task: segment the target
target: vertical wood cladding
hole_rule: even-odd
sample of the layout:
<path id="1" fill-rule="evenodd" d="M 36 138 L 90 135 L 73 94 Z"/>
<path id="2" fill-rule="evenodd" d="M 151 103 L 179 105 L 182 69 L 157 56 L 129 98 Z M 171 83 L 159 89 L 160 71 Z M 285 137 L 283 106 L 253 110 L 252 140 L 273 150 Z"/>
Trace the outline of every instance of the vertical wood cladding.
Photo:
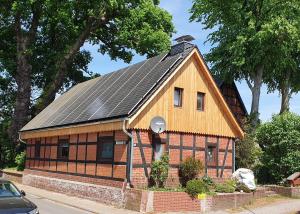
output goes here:
<path id="1" fill-rule="evenodd" d="M 63 173 L 82 176 L 103 178 L 107 179 L 122 180 L 126 179 L 127 162 L 128 136 L 121 131 L 111 131 L 107 132 L 82 134 L 77 134 L 65 136 L 40 138 L 36 139 L 27 139 L 27 147 L 26 154 L 27 152 L 26 168 L 36 170 Z M 113 158 L 109 161 L 97 160 L 97 148 L 99 144 L 99 138 L 104 136 L 112 136 L 113 142 Z M 69 144 L 69 151 L 67 159 L 59 159 L 57 156 L 58 151 L 57 150 L 59 143 L 62 139 Z M 40 157 L 35 156 L 35 142 L 41 142 L 40 147 Z M 115 144 L 121 141 L 126 143 L 125 144 L 121 143 Z"/>
<path id="2" fill-rule="evenodd" d="M 179 184 L 178 168 L 182 158 L 183 161 L 188 157 L 194 157 L 202 161 L 205 166 L 204 174 L 214 178 L 227 178 L 231 176 L 232 170 L 232 161 L 233 157 L 232 151 L 232 147 L 227 147 L 228 143 L 231 144 L 232 138 L 200 135 L 183 133 L 167 132 L 168 133 L 158 134 L 161 139 L 166 142 L 167 146 L 164 148 L 167 148 L 166 153 L 169 153 L 170 163 L 169 177 L 167 181 L 167 186 L 174 186 Z M 132 184 L 135 186 L 147 186 L 151 163 L 153 160 L 153 149 L 152 140 L 153 136 L 150 131 L 135 131 L 134 129 L 133 134 L 134 147 Z M 215 144 L 217 153 L 215 164 L 208 164 L 206 160 L 207 159 L 206 146 Z"/>

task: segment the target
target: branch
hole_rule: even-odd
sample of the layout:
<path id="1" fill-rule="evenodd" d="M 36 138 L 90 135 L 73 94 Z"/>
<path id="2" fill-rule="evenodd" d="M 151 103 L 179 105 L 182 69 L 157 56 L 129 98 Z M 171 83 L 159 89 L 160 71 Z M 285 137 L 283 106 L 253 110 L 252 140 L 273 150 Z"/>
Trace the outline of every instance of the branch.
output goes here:
<path id="1" fill-rule="evenodd" d="M 251 91 L 253 90 L 253 87 L 250 80 L 247 78 L 246 77 L 246 82 Z"/>
<path id="2" fill-rule="evenodd" d="M 39 5 L 35 5 L 37 6 L 33 8 L 32 7 L 33 15 L 30 27 L 28 34 L 29 34 L 28 37 L 28 44 L 30 44 L 35 39 L 39 22 L 41 15 L 41 4 L 39 3 L 35 3 Z"/>

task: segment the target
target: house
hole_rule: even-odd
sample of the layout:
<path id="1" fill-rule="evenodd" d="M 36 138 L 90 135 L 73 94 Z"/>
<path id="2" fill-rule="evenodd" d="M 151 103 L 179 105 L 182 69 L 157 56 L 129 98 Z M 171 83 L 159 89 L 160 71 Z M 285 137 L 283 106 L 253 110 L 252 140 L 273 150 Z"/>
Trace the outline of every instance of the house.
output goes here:
<path id="1" fill-rule="evenodd" d="M 190 156 L 200 159 L 205 166 L 205 174 L 211 177 L 220 179 L 230 177 L 234 170 L 235 160 L 235 141 L 243 138 L 244 134 L 240 122 L 247 113 L 235 85 L 222 82 L 216 83 L 196 46 L 186 41 L 182 41 L 172 47 L 170 51 L 122 69 L 79 84 L 73 87 L 54 101 L 45 109 L 21 129 L 20 136 L 27 144 L 27 151 L 26 168 L 24 173 L 28 184 L 32 178 L 36 186 L 46 186 L 45 179 L 51 179 L 52 184 L 61 180 L 83 182 L 116 187 L 121 187 L 126 183 L 134 187 L 144 187 L 148 185 L 151 162 L 165 152 L 169 154 L 170 160 L 170 167 L 167 185 L 172 186 L 179 184 L 178 167 L 181 161 Z M 156 134 L 150 129 L 150 121 L 157 116 L 164 119 L 166 127 L 164 132 Z"/>

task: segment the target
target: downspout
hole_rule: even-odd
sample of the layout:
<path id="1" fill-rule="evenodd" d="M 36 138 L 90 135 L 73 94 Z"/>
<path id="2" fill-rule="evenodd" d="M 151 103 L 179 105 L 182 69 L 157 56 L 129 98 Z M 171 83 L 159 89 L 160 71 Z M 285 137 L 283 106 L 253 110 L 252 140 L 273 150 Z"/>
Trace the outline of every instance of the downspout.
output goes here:
<path id="1" fill-rule="evenodd" d="M 133 139 L 133 135 L 129 132 L 128 131 L 126 128 L 126 121 L 130 120 L 127 118 L 126 117 L 123 121 L 123 125 L 122 127 L 123 131 L 130 139 L 129 144 L 130 148 L 129 157 L 127 160 L 129 161 L 129 169 L 127 175 L 127 184 L 131 185 L 132 170 L 133 154 L 133 146 L 134 144 Z"/>
<path id="2" fill-rule="evenodd" d="M 21 135 L 19 131 L 18 133 L 19 137 L 18 140 L 23 143 L 26 144 L 28 144 L 26 142 L 21 139 Z"/>
<path id="3" fill-rule="evenodd" d="M 235 157 L 236 159 L 235 148 L 236 142 L 240 141 L 238 140 L 240 139 L 236 138 L 233 140 L 232 149 L 232 157 L 233 155 L 232 160 L 232 173 L 235 172 L 236 169 L 235 164 L 236 164 Z"/>

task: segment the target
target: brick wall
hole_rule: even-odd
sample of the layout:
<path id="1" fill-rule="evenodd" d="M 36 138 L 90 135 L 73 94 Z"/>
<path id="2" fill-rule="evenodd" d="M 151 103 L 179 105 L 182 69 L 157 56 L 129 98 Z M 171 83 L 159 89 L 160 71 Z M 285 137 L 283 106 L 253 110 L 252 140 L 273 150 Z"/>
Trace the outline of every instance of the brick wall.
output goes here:
<path id="1" fill-rule="evenodd" d="M 286 187 L 274 185 L 267 185 L 266 187 L 270 190 L 275 191 L 276 193 L 287 197 L 300 198 L 300 187 Z"/>
<path id="2" fill-rule="evenodd" d="M 179 182 L 178 169 L 179 163 L 189 157 L 194 157 L 200 160 L 205 165 L 205 145 L 215 145 L 219 152 L 217 154 L 217 162 L 213 165 L 207 165 L 207 169 L 206 171 L 207 175 L 213 178 L 229 178 L 232 173 L 232 142 L 230 138 L 222 137 L 210 136 L 182 133 L 167 132 L 155 137 L 166 143 L 165 146 L 165 151 L 169 154 L 170 162 L 169 160 L 170 166 L 169 175 L 166 184 L 168 186 L 178 186 Z M 152 146 L 153 136 L 151 131 L 143 130 L 132 130 L 134 145 L 133 156 L 132 185 L 136 187 L 144 187 L 148 185 L 148 179 L 145 174 L 145 167 L 149 177 L 151 171 L 151 163 L 153 159 L 153 144 Z M 205 173 L 205 169 L 201 175 L 202 177 Z M 140 146 L 142 148 L 142 154 Z"/>
<path id="3" fill-rule="evenodd" d="M 4 179 L 19 183 L 22 183 L 22 178 L 23 174 L 22 172 L 7 170 L 2 170 L 4 171 L 0 171 L 0 177 L 4 178 Z"/>

